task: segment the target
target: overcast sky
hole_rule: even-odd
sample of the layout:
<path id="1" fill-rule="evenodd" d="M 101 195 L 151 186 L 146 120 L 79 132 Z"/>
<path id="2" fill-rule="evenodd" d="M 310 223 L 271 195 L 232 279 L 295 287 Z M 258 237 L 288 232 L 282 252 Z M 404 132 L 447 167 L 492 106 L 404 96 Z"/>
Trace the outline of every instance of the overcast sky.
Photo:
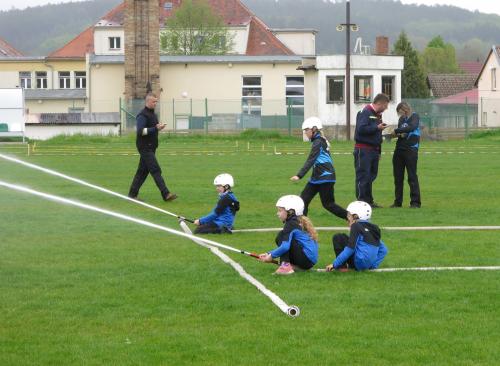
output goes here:
<path id="1" fill-rule="evenodd" d="M 434 5 L 438 4 L 445 5 L 452 5 L 472 10 L 478 10 L 484 13 L 495 13 L 500 15 L 500 1 L 494 0 L 400 0 L 404 3 L 409 4 L 413 3 L 429 5 Z M 80 0 L 0 0 L 0 10 L 8 10 L 14 7 L 15 8 L 23 9 L 29 6 L 34 6 L 52 3 L 71 2 L 82 1 Z M 351 0 L 351 4 L 356 2 L 356 0 Z M 338 3 L 340 0 L 336 0 Z"/>

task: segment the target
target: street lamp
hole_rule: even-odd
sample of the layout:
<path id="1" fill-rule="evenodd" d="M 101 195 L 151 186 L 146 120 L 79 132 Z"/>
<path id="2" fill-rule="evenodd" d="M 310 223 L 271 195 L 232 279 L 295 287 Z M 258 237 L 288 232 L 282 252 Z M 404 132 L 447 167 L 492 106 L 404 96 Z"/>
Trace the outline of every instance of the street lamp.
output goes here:
<path id="1" fill-rule="evenodd" d="M 346 22 L 341 24 L 337 25 L 336 30 L 340 32 L 346 31 L 346 130 L 347 128 L 346 134 L 347 140 L 351 139 L 351 130 L 350 121 L 351 109 L 350 94 L 351 94 L 350 83 L 350 31 L 359 31 L 359 26 L 350 22 L 350 0 L 346 0 Z"/>

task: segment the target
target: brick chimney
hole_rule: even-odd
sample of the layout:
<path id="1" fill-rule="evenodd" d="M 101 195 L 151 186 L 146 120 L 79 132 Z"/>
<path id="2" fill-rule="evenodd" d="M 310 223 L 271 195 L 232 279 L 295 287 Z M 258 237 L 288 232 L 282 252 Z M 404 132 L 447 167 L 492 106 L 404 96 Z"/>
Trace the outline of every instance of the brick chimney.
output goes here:
<path id="1" fill-rule="evenodd" d="M 388 37 L 384 36 L 377 36 L 376 39 L 375 55 L 388 55 L 389 53 L 389 41 Z"/>
<path id="2" fill-rule="evenodd" d="M 125 20 L 124 24 L 125 40 L 125 95 L 127 100 L 144 98 L 147 92 L 147 87 L 150 86 L 152 91 L 159 96 L 160 87 L 159 78 L 160 72 L 159 49 L 159 0 L 125 0 Z"/>

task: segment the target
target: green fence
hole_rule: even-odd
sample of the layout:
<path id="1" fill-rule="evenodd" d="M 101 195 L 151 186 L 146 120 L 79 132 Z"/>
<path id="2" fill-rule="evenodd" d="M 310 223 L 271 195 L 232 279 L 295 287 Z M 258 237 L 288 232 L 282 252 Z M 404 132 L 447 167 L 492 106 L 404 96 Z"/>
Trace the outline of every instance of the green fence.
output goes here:
<path id="1" fill-rule="evenodd" d="M 472 131 L 482 127 L 478 115 L 478 106 L 477 102 L 471 102 L 465 98 L 459 103 L 450 104 L 442 101 L 444 99 L 405 99 L 411 106 L 413 110 L 420 115 L 423 137 L 446 139 L 455 137 L 460 138 L 467 137 Z"/>
<path id="2" fill-rule="evenodd" d="M 207 133 L 221 131 L 239 131 L 247 129 L 263 129 L 284 130 L 290 135 L 293 129 L 300 128 L 304 118 L 304 106 L 295 105 L 284 100 L 256 100 L 252 103 L 240 100 L 182 99 L 174 99 L 169 101 L 163 101 L 157 105 L 157 112 L 162 122 L 167 123 L 167 129 L 176 132 L 202 132 Z M 144 106 L 144 100 L 139 99 L 130 101 L 120 100 L 120 107 L 124 129 L 129 130 L 135 128 L 135 116 Z"/>

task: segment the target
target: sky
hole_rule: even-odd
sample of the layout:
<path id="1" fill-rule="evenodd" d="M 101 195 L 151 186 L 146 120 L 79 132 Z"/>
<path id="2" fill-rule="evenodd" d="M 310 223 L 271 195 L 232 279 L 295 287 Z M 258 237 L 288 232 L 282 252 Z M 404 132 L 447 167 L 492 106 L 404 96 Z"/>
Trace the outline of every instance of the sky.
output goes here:
<path id="1" fill-rule="evenodd" d="M 402 3 L 409 4 L 439 5 L 452 5 L 464 8 L 472 11 L 477 10 L 486 13 L 494 13 L 500 15 L 500 1 L 496 0 L 401 0 Z M 83 0 L 0 0 L 0 10 L 7 10 L 14 8 L 22 9 L 31 6 L 43 5 L 50 3 L 54 3 L 82 1 Z M 351 2 L 355 2 L 357 0 L 351 0 Z M 342 0 L 336 0 L 337 3 Z"/>

